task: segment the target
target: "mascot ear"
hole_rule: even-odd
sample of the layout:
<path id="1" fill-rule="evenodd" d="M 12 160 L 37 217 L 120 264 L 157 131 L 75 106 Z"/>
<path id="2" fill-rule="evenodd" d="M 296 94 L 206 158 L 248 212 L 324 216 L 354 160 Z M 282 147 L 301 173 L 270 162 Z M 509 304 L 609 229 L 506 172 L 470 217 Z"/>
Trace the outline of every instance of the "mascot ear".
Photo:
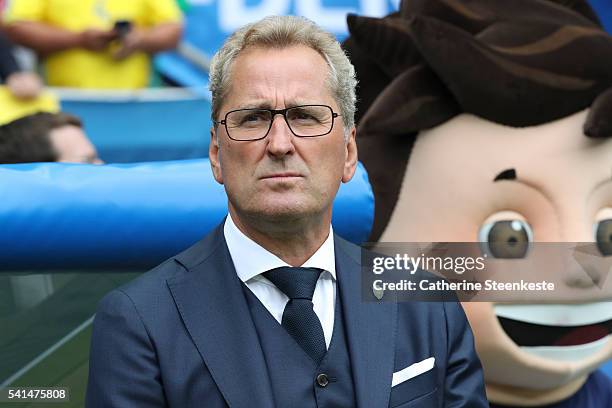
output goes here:
<path id="1" fill-rule="evenodd" d="M 593 55 L 612 55 L 612 37 L 596 27 L 558 27 L 542 23 L 530 25 L 525 22 L 514 23 L 512 30 L 516 36 L 515 24 L 525 24 L 518 39 L 513 40 L 513 44 L 504 46 L 489 44 L 465 31 L 434 18 L 414 16 L 410 24 L 413 40 L 430 67 L 446 85 L 465 112 L 474 114 L 498 123 L 518 127 L 529 126 L 558 119 L 588 107 L 595 97 L 612 84 L 612 60 L 602 60 L 597 64 L 584 65 L 583 61 L 592 59 Z M 503 35 L 492 26 L 484 34 L 500 41 L 510 36 Z M 554 62 L 555 71 L 538 68 L 542 66 L 551 66 L 549 59 L 559 58 L 559 54 L 565 56 L 563 61 Z M 510 23 L 499 23 L 500 30 L 510 29 Z M 542 39 L 542 25 L 549 30 Z M 539 33 L 540 39 L 534 42 Z"/>
<path id="2" fill-rule="evenodd" d="M 373 134 L 384 134 L 392 136 L 399 136 L 437 126 L 461 112 L 452 97 L 432 72 L 422 64 L 404 72 L 394 79 L 376 99 L 367 111 L 360 124 L 358 134 L 362 137 Z"/>
<path id="3" fill-rule="evenodd" d="M 610 88 L 595 99 L 592 106 L 584 126 L 584 133 L 588 136 L 594 138 L 608 138 L 612 137 L 612 88 Z"/>

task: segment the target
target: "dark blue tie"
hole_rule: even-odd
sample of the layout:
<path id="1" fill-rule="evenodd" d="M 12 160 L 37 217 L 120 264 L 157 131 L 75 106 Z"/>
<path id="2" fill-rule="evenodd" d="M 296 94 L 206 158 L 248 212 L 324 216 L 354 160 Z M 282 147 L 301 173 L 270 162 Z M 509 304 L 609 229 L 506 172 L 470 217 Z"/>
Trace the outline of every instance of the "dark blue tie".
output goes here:
<path id="1" fill-rule="evenodd" d="M 291 267 L 279 267 L 262 274 L 273 283 L 280 290 L 288 296 L 290 300 L 285 307 L 282 318 L 282 325 L 287 331 L 314 361 L 319 364 L 326 352 L 326 346 L 324 334 L 321 323 L 313 308 L 312 299 L 317 281 L 322 270 L 317 268 Z"/>

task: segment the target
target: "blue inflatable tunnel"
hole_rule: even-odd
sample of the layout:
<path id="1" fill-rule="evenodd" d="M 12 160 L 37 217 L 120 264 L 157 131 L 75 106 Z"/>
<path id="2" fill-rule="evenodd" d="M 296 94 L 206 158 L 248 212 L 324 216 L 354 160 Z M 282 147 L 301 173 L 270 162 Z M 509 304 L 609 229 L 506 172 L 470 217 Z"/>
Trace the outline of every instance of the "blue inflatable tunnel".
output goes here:
<path id="1" fill-rule="evenodd" d="M 142 270 L 153 266 L 193 244 L 220 222 L 227 213 L 227 200 L 223 187 L 213 179 L 208 159 L 108 165 L 103 166 L 50 163 L 0 165 L 0 270 L 48 270 L 85 269 L 90 270 L 135 269 Z M 367 240 L 373 220 L 374 200 L 365 170 L 360 164 L 353 181 L 342 185 L 334 204 L 333 221 L 335 232 L 353 242 L 360 243 Z"/>

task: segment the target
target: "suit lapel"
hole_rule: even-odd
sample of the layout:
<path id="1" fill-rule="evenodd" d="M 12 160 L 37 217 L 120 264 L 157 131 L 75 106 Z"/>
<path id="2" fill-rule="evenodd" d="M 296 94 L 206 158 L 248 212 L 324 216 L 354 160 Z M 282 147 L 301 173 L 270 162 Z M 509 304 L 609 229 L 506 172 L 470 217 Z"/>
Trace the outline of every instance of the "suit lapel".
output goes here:
<path id="1" fill-rule="evenodd" d="M 360 263 L 360 251 L 358 247 L 347 243 L 335 235 L 335 250 L 338 284 L 345 324 L 348 336 L 348 345 L 358 407 L 363 408 L 379 408 L 388 407 L 394 364 L 397 304 L 393 302 L 375 302 L 362 300 L 361 274 Z"/>
<path id="2" fill-rule="evenodd" d="M 186 327 L 201 356 L 229 406 L 234 407 L 249 407 L 253 406 L 274 407 L 272 390 L 264 357 L 242 288 L 226 245 L 222 225 L 191 250 L 177 257 L 177 261 L 185 266 L 187 271 L 182 275 L 169 279 L 167 283 Z"/>

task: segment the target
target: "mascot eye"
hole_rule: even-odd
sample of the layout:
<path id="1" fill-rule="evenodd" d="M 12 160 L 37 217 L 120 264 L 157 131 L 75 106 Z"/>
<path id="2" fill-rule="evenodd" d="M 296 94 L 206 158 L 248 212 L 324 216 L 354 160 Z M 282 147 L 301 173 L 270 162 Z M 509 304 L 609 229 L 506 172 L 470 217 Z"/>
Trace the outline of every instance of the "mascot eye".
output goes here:
<path id="1" fill-rule="evenodd" d="M 599 250 L 603 256 L 612 256 L 612 208 L 605 208 L 599 212 L 596 218 L 597 220 L 594 226 L 595 236 L 595 240 Z"/>
<path id="2" fill-rule="evenodd" d="M 479 239 L 482 248 L 485 253 L 495 258 L 506 259 L 516 259 L 525 258 L 528 252 L 530 244 L 533 240 L 533 235 L 531 227 L 524 219 L 515 218 L 513 219 L 503 219 L 491 220 L 491 216 L 483 225 L 480 229 L 479 234 Z"/>
<path id="3" fill-rule="evenodd" d="M 600 251 L 604 256 L 608 256 L 612 255 L 612 219 L 608 219 L 600 221 L 596 224 L 596 239 L 597 245 Z"/>

